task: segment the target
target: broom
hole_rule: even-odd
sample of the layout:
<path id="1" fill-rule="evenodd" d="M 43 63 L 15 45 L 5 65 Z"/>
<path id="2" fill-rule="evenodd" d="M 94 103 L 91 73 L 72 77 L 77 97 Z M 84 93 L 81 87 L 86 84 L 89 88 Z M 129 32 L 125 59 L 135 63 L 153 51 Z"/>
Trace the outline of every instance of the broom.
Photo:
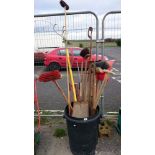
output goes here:
<path id="1" fill-rule="evenodd" d="M 96 72 L 96 76 L 97 82 L 101 81 L 101 85 L 100 88 L 98 83 L 97 86 L 97 91 L 96 89 L 97 95 L 95 103 L 96 101 L 96 105 L 94 105 L 93 109 L 96 109 L 98 103 L 101 95 L 104 91 L 104 89 L 109 79 L 109 75 L 112 74 L 116 74 L 111 71 L 112 70 L 112 66 L 115 61 L 114 60 L 110 60 L 108 61 L 104 61 L 96 62 L 96 67 L 97 65 Z"/>
<path id="2" fill-rule="evenodd" d="M 62 77 L 59 71 L 57 70 L 53 70 L 55 71 L 45 72 L 43 73 L 39 76 L 38 80 L 41 82 L 47 82 L 52 81 L 56 86 L 61 94 L 64 98 L 66 102 L 66 104 L 67 102 L 68 104 L 71 109 L 71 105 L 70 102 L 69 104 L 67 100 L 67 98 L 63 90 L 60 86 L 56 80 L 63 78 Z"/>

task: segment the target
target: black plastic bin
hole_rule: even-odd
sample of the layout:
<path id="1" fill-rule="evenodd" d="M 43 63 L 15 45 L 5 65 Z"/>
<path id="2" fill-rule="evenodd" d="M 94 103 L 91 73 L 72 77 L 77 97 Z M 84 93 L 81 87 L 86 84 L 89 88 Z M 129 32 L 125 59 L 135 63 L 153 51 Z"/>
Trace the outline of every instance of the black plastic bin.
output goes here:
<path id="1" fill-rule="evenodd" d="M 93 117 L 83 118 L 78 118 L 72 117 L 68 115 L 68 107 L 65 108 L 64 116 L 66 119 L 68 131 L 69 141 L 71 151 L 73 154 L 74 155 L 95 155 L 96 146 L 98 142 L 98 129 L 100 121 L 101 114 L 100 113 L 99 107 L 97 107 L 96 113 Z"/>

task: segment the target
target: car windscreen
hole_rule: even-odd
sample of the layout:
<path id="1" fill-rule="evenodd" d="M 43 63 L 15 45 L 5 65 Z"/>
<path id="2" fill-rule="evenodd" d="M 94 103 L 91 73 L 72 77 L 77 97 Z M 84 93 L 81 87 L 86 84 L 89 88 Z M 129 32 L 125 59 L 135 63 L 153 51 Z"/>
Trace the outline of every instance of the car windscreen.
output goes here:
<path id="1" fill-rule="evenodd" d="M 59 49 L 58 55 L 65 56 L 66 56 L 66 50 L 65 49 L 61 49 L 60 51 Z M 69 50 L 69 55 L 71 55 L 71 52 Z"/>
<path id="2" fill-rule="evenodd" d="M 81 50 L 77 49 L 74 49 L 73 51 L 73 55 L 76 56 L 80 56 L 80 54 Z"/>

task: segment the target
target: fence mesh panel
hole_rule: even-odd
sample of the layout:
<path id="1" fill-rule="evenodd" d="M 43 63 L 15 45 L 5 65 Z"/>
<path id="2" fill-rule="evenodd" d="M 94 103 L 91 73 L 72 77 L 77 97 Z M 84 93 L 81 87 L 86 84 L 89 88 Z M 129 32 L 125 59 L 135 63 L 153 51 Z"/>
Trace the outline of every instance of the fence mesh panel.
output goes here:
<path id="1" fill-rule="evenodd" d="M 45 51 L 50 48 L 55 47 L 64 47 L 63 39 L 57 34 L 62 34 L 63 30 L 64 22 L 64 15 L 51 16 L 53 15 L 45 17 L 35 17 L 34 22 L 34 34 L 35 50 L 41 49 L 39 50 Z M 77 14 L 67 15 L 67 33 L 68 45 L 71 46 L 88 46 L 88 36 L 87 32 L 89 27 L 93 27 L 93 38 L 95 41 L 96 37 L 96 19 L 94 15 L 89 13 L 87 14 Z M 56 33 L 55 31 L 56 29 Z"/>
<path id="2" fill-rule="evenodd" d="M 109 12 L 103 17 L 102 24 L 102 40 L 105 41 L 101 43 L 100 46 L 102 55 L 104 55 L 108 56 L 108 58 L 116 60 L 113 66 L 113 70 L 116 74 L 115 75 L 111 75 L 111 81 L 108 86 L 114 89 L 110 91 L 110 95 L 107 88 L 105 91 L 101 97 L 101 104 L 102 114 L 106 114 L 106 112 L 111 111 L 118 111 L 118 110 L 121 105 L 121 99 L 120 101 L 121 95 L 121 85 L 119 84 L 118 83 L 121 83 L 121 47 L 120 49 L 121 43 L 121 11 L 111 11 L 113 12 Z M 117 83 L 117 86 L 113 85 L 116 83 Z M 116 95 L 115 91 L 116 93 L 117 91 L 117 97 Z"/>
<path id="3" fill-rule="evenodd" d="M 105 19 L 104 22 L 104 31 L 103 29 L 104 33 L 104 39 L 120 39 L 121 37 L 121 14 L 119 13 L 114 14 L 114 13 L 112 14 L 108 14 Z"/>

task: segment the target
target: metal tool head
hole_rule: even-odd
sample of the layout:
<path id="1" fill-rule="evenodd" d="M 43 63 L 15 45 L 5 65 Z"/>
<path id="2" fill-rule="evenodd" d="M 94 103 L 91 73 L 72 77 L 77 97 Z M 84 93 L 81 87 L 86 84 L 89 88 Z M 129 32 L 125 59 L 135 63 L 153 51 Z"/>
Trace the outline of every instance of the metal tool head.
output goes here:
<path id="1" fill-rule="evenodd" d="M 91 40 L 92 39 L 92 35 L 93 29 L 94 28 L 90 27 L 88 29 L 88 36 Z"/>

